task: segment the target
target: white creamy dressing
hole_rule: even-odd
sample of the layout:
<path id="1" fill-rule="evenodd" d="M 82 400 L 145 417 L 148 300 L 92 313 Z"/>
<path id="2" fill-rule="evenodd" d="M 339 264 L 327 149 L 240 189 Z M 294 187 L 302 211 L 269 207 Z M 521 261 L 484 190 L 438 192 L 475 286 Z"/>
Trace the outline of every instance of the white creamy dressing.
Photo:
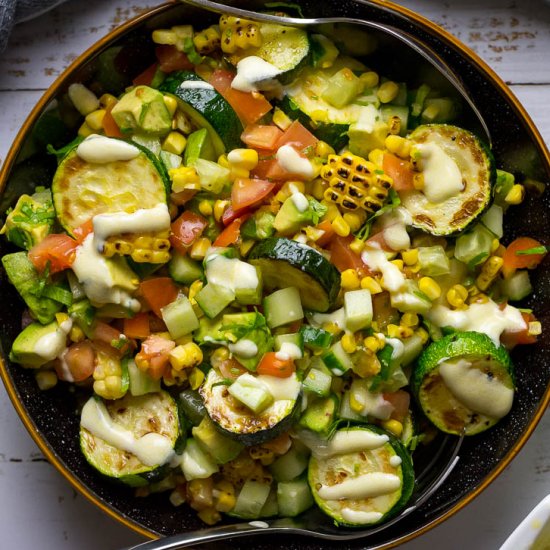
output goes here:
<path id="1" fill-rule="evenodd" d="M 374 523 L 378 521 L 382 518 L 383 514 L 379 512 L 371 511 L 366 511 L 354 510 L 345 506 L 341 511 L 341 515 L 343 519 L 351 523 L 356 524 L 367 524 Z"/>
<path id="2" fill-rule="evenodd" d="M 214 90 L 214 86 L 211 84 L 207 82 L 203 81 L 199 81 L 187 80 L 188 81 L 184 81 L 179 85 L 179 89 L 205 89 Z"/>
<path id="3" fill-rule="evenodd" d="M 391 249 L 396 251 L 405 250 L 411 247 L 410 237 L 405 227 L 412 225 L 412 216 L 404 207 L 398 207 L 382 215 L 377 221 L 376 225 L 383 228 L 383 232 L 384 240 Z"/>
<path id="4" fill-rule="evenodd" d="M 436 306 L 426 313 L 428 320 L 440 327 L 448 326 L 461 331 L 474 331 L 483 333 L 489 336 L 497 346 L 500 345 L 500 336 L 505 331 L 520 331 L 526 329 L 526 324 L 519 310 L 507 304 L 502 310 L 498 304 L 489 299 L 487 303 L 473 303 L 465 310 L 453 310 L 441 305 Z"/>
<path id="5" fill-rule="evenodd" d="M 328 456 L 351 453 L 379 448 L 389 441 L 389 437 L 384 434 L 377 434 L 364 430 L 344 430 L 337 432 L 329 442 L 325 451 Z"/>
<path id="6" fill-rule="evenodd" d="M 88 298 L 95 304 L 118 304 L 133 311 L 139 311 L 140 307 L 139 301 L 131 297 L 130 293 L 116 286 L 111 272 L 109 268 L 108 260 L 99 253 L 94 243 L 94 235 L 92 232 L 77 249 L 75 259 L 71 267 L 75 274 L 79 282 L 83 285 L 84 291 Z"/>
<path id="7" fill-rule="evenodd" d="M 346 328 L 346 323 L 345 308 L 343 307 L 331 313 L 318 313 L 308 314 L 308 319 L 311 324 L 318 328 L 327 323 L 332 323 L 339 327 L 340 329 L 345 330 Z"/>
<path id="8" fill-rule="evenodd" d="M 306 158 L 300 155 L 296 149 L 290 145 L 286 144 L 278 148 L 276 155 L 277 160 L 283 169 L 292 174 L 303 177 L 307 180 L 312 180 L 315 176 L 315 169 L 311 162 Z"/>
<path id="9" fill-rule="evenodd" d="M 106 239 L 113 235 L 119 235 L 125 233 L 139 233 L 154 232 L 169 229 L 171 221 L 166 203 L 160 203 L 153 207 L 145 209 L 139 209 L 132 213 L 120 212 L 99 214 L 93 217 L 94 238 L 95 244 L 99 251 L 102 251 Z"/>
<path id="10" fill-rule="evenodd" d="M 296 344 L 289 342 L 283 342 L 279 351 L 277 351 L 275 355 L 277 359 L 283 360 L 283 361 L 291 359 L 302 359 L 302 354 L 301 349 Z"/>
<path id="11" fill-rule="evenodd" d="M 256 521 L 251 521 L 250 520 L 249 525 L 253 527 L 264 528 L 264 529 L 269 528 L 269 524 L 267 522 L 258 520 Z"/>
<path id="12" fill-rule="evenodd" d="M 291 195 L 291 199 L 294 205 L 299 212 L 305 212 L 309 207 L 309 202 L 305 195 L 299 191 L 295 192 Z"/>
<path id="13" fill-rule="evenodd" d="M 207 256 L 206 267 L 206 277 L 208 282 L 229 288 L 235 292 L 242 289 L 254 289 L 258 287 L 259 283 L 258 275 L 255 267 L 236 258 L 228 258 L 215 253 Z"/>
<path id="14" fill-rule="evenodd" d="M 150 432 L 137 439 L 132 432 L 113 421 L 104 403 L 92 397 L 87 402 L 83 408 L 81 418 L 81 426 L 88 430 L 94 436 L 102 439 L 109 444 L 119 449 L 131 453 L 137 457 L 139 461 L 148 466 L 153 466 L 163 464 L 171 460 L 174 451 L 170 439 L 159 434 Z"/>
<path id="15" fill-rule="evenodd" d="M 388 494 L 398 490 L 401 486 L 401 481 L 399 476 L 393 474 L 378 472 L 372 472 L 349 479 L 335 485 L 330 486 L 322 485 L 318 492 L 319 497 L 325 500 L 356 499 L 366 499 Z"/>
<path id="16" fill-rule="evenodd" d="M 355 401 L 361 405 L 361 409 L 360 414 L 364 416 L 368 415 L 381 420 L 388 420 L 394 410 L 394 406 L 388 401 L 386 401 L 381 393 L 374 393 L 370 392 L 364 388 L 359 388 L 356 384 L 352 384 L 352 390 Z"/>
<path id="17" fill-rule="evenodd" d="M 242 339 L 233 344 L 231 343 L 228 344 L 228 348 L 231 353 L 240 357 L 245 358 L 251 358 L 257 355 L 258 351 L 258 347 L 252 340 L 246 339 Z"/>
<path id="18" fill-rule="evenodd" d="M 90 163 L 103 164 L 118 161 L 127 161 L 136 158 L 140 153 L 138 148 L 124 141 L 103 136 L 96 134 L 92 134 L 82 141 L 78 146 L 76 150 L 77 155 L 83 160 Z"/>
<path id="19" fill-rule="evenodd" d="M 507 415 L 512 406 L 514 391 L 495 378 L 490 378 L 479 369 L 473 366 L 472 363 L 462 358 L 451 361 L 444 361 L 439 364 L 439 371 L 445 384 L 458 401 L 471 410 L 494 419 L 500 419 Z"/>
<path id="20" fill-rule="evenodd" d="M 67 336 L 72 327 L 72 319 L 67 319 L 58 326 L 55 331 L 50 332 L 42 336 L 35 342 L 33 350 L 34 353 L 46 361 L 51 361 L 58 357 L 62 356 L 66 349 L 66 342 Z"/>
<path id="21" fill-rule="evenodd" d="M 390 345 L 391 345 L 393 349 L 391 357 L 392 360 L 399 360 L 402 356 L 404 352 L 404 345 L 402 341 L 397 338 L 393 338 L 385 337 L 385 342 Z"/>
<path id="22" fill-rule="evenodd" d="M 396 468 L 402 464 L 402 459 L 398 455 L 394 455 L 390 458 L 389 462 L 391 466 Z"/>
<path id="23" fill-rule="evenodd" d="M 414 145 L 413 153 L 420 153 L 420 160 L 419 164 L 424 178 L 424 184 L 423 193 L 430 202 L 437 204 L 449 199 L 457 195 L 463 190 L 462 175 L 459 168 L 454 160 L 438 145 L 432 142 L 428 142 Z"/>
<path id="24" fill-rule="evenodd" d="M 248 56 L 237 62 L 237 73 L 231 84 L 231 88 L 245 92 L 253 92 L 262 90 L 267 91 L 280 88 L 279 82 L 274 78 L 282 72 L 278 68 L 268 62 L 257 56 Z"/>
<path id="25" fill-rule="evenodd" d="M 370 245 L 364 249 L 361 256 L 363 262 L 370 268 L 375 271 L 381 272 L 384 280 L 384 287 L 391 292 L 398 292 L 405 284 L 405 277 L 398 267 L 390 262 L 387 258 L 385 252 L 379 248 L 376 248 Z"/>

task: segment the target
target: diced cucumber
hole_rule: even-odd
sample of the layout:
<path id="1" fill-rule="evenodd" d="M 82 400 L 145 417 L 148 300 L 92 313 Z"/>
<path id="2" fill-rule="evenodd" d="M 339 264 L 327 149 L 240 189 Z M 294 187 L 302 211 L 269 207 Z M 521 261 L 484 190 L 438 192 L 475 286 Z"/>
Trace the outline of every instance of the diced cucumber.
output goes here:
<path id="1" fill-rule="evenodd" d="M 222 434 L 215 426 L 206 414 L 200 424 L 192 429 L 192 434 L 198 445 L 214 459 L 217 464 L 224 464 L 236 458 L 243 448 L 242 444 Z"/>
<path id="2" fill-rule="evenodd" d="M 472 268 L 486 260 L 490 254 L 492 244 L 494 237 L 488 229 L 481 224 L 477 224 L 472 230 L 458 237 L 455 243 L 455 249 L 454 254 L 457 259 Z"/>
<path id="3" fill-rule="evenodd" d="M 277 459 L 271 464 L 269 468 L 275 480 L 279 482 L 289 481 L 301 475 L 306 470 L 309 459 L 309 453 L 294 443 L 287 453 Z"/>
<path id="4" fill-rule="evenodd" d="M 303 381 L 303 388 L 320 396 L 325 397 L 329 395 L 332 382 L 332 376 L 321 370 L 316 368 L 311 368 L 307 375 Z"/>
<path id="5" fill-rule="evenodd" d="M 480 221 L 490 232 L 494 234 L 496 238 L 501 239 L 504 233 L 503 224 L 503 218 L 504 212 L 502 207 L 494 203 L 482 216 Z"/>
<path id="6" fill-rule="evenodd" d="M 317 433 L 326 434 L 332 426 L 338 411 L 338 397 L 334 394 L 324 398 L 319 398 L 311 402 L 308 401 L 308 405 L 299 422 L 300 425 Z"/>
<path id="7" fill-rule="evenodd" d="M 417 283 L 413 280 L 407 279 L 403 290 L 399 292 L 396 292 L 391 295 L 391 306 L 402 312 L 412 312 L 424 315 L 431 309 L 432 303 L 428 297 L 420 291 Z"/>
<path id="8" fill-rule="evenodd" d="M 530 294 L 533 289 L 530 280 L 528 270 L 517 270 L 514 274 L 507 278 L 502 280 L 500 286 L 501 291 L 512 301 L 517 301 L 521 300 Z"/>
<path id="9" fill-rule="evenodd" d="M 340 403 L 340 407 L 338 415 L 340 419 L 345 420 L 349 420 L 359 422 L 365 422 L 367 421 L 366 417 L 355 411 L 351 408 L 350 399 L 351 392 L 348 389 L 343 395 Z"/>
<path id="10" fill-rule="evenodd" d="M 173 280 L 184 285 L 189 285 L 203 277 L 203 271 L 200 263 L 192 259 L 188 256 L 185 256 L 177 252 L 173 252 L 172 257 L 168 264 L 168 271 Z"/>
<path id="11" fill-rule="evenodd" d="M 260 512 L 260 518 L 266 518 L 278 516 L 278 512 L 277 493 L 276 488 L 272 488 L 266 501 Z"/>
<path id="12" fill-rule="evenodd" d="M 159 156 L 165 167 L 167 171 L 168 170 L 180 167 L 182 164 L 182 156 L 167 151 L 161 150 Z"/>
<path id="13" fill-rule="evenodd" d="M 245 519 L 254 519 L 260 517 L 262 509 L 266 503 L 270 493 L 271 488 L 270 484 L 247 480 L 244 484 L 237 498 L 235 506 L 230 514 Z"/>
<path id="14" fill-rule="evenodd" d="M 300 293 L 296 287 L 287 287 L 274 292 L 265 298 L 263 304 L 268 326 L 273 328 L 291 323 L 302 319 L 304 315 L 300 299 Z"/>
<path id="15" fill-rule="evenodd" d="M 235 300 L 235 294 L 232 289 L 212 283 L 209 283 L 199 291 L 195 297 L 195 299 L 201 308 L 208 317 L 212 319 L 222 312 L 225 308 Z"/>
<path id="16" fill-rule="evenodd" d="M 195 330 L 199 327 L 199 322 L 189 300 L 186 296 L 180 296 L 173 302 L 161 309 L 162 317 L 172 338 L 176 340 Z"/>
<path id="17" fill-rule="evenodd" d="M 410 337 L 402 340 L 403 350 L 399 358 L 400 362 L 403 367 L 407 366 L 413 362 L 418 356 L 421 352 L 423 348 L 423 343 L 422 338 L 419 334 L 415 333 Z"/>
<path id="18" fill-rule="evenodd" d="M 428 98 L 425 102 L 423 111 L 421 117 L 423 123 L 433 124 L 434 123 L 446 123 L 452 121 L 457 115 L 457 107 L 454 101 L 450 98 Z"/>
<path id="19" fill-rule="evenodd" d="M 443 247 L 439 245 L 435 246 L 423 247 L 418 247 L 418 260 L 422 274 L 428 276 L 435 276 L 444 275 L 450 273 L 450 264 L 448 256 L 447 256 Z"/>
<path id="20" fill-rule="evenodd" d="M 185 448 L 182 455 L 181 464 L 182 471 L 187 481 L 190 481 L 194 479 L 206 479 L 219 470 L 218 466 L 212 457 L 207 453 L 203 451 L 195 439 L 191 438 L 187 440 Z"/>
<path id="21" fill-rule="evenodd" d="M 133 359 L 127 360 L 127 367 L 129 378 L 129 391 L 134 396 L 139 396 L 160 391 L 161 387 L 160 380 L 155 380 L 145 372 L 138 368 Z"/>
<path id="22" fill-rule="evenodd" d="M 230 182 L 230 170 L 214 162 L 200 158 L 194 160 L 193 166 L 199 176 L 201 187 L 205 190 L 217 195 L 223 190 L 224 186 Z"/>
<path id="23" fill-rule="evenodd" d="M 300 330 L 303 340 L 304 346 L 314 351 L 316 351 L 329 348 L 332 342 L 332 335 L 328 331 L 308 325 L 301 325 Z"/>
<path id="24" fill-rule="evenodd" d="M 339 54 L 339 51 L 331 40 L 322 34 L 312 34 L 310 37 L 310 45 L 312 56 L 312 61 L 313 67 L 323 69 L 328 68 L 332 65 Z"/>
<path id="25" fill-rule="evenodd" d="M 332 373 L 338 376 L 342 376 L 347 371 L 353 368 L 353 363 L 350 356 L 344 350 L 340 341 L 339 341 L 331 347 L 329 351 L 322 356 L 322 360 Z"/>
<path id="26" fill-rule="evenodd" d="M 337 108 L 341 108 L 351 103 L 362 90 L 362 82 L 349 68 L 345 68 L 338 71 L 328 78 L 327 85 L 325 89 L 321 95 L 322 99 L 331 105 Z"/>
<path id="27" fill-rule="evenodd" d="M 370 326 L 373 316 L 372 299 L 370 291 L 366 289 L 347 291 L 344 295 L 344 304 L 346 328 L 351 331 L 354 332 Z"/>
<path id="28" fill-rule="evenodd" d="M 314 501 L 306 478 L 302 479 L 278 483 L 277 490 L 277 498 L 279 515 L 283 517 L 295 517 L 311 507 Z"/>
<path id="29" fill-rule="evenodd" d="M 499 205 L 504 208 L 505 208 L 509 205 L 505 202 L 505 198 L 515 183 L 515 179 L 514 175 L 510 173 L 503 170 L 497 169 L 496 172 L 496 182 L 494 188 L 494 203 Z"/>
<path id="30" fill-rule="evenodd" d="M 263 384 L 250 374 L 247 373 L 242 375 L 232 384 L 228 388 L 229 393 L 235 398 L 257 414 L 264 410 L 272 404 L 274 400 L 273 396 Z"/>

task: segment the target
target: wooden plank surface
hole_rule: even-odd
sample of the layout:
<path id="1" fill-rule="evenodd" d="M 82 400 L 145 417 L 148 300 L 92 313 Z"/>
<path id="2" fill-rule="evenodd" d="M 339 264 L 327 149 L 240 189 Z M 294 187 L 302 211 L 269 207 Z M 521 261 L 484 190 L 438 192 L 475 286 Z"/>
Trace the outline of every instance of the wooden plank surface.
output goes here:
<path id="1" fill-rule="evenodd" d="M 45 461 L 23 427 L 1 386 L 0 395 L 0 526 L 3 537 L 0 549 L 85 550 L 114 550 L 139 542 L 141 538 L 104 515 L 73 490 L 56 470 Z M 550 111 L 547 107 L 550 94 L 550 6 L 541 0 L 446 0 L 401 0 L 401 4 L 424 15 L 461 39 L 493 67 L 510 86 L 531 115 L 546 141 L 550 144 Z M 99 0 L 88 2 L 73 0 L 47 14 L 16 29 L 8 49 L 0 58 L 0 162 L 4 158 L 16 132 L 34 104 L 53 79 L 77 56 L 113 27 L 158 2 L 133 0 Z M 417 540 L 402 546 L 407 550 L 434 548 L 482 550 L 496 548 L 535 504 L 550 491 L 550 417 L 546 415 L 526 446 L 508 469 L 474 502 L 442 525 Z"/>

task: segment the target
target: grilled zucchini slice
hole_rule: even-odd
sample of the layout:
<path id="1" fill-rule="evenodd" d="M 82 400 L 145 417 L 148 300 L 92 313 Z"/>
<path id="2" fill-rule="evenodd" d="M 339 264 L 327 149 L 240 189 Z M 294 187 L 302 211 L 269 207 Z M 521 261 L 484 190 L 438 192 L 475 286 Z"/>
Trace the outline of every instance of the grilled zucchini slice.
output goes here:
<path id="1" fill-rule="evenodd" d="M 511 409 L 514 393 L 514 374 L 512 362 L 507 352 L 502 346 L 497 347 L 487 335 L 475 332 L 459 332 L 445 337 L 426 348 L 419 358 L 412 376 L 411 385 L 417 400 L 424 413 L 435 426 L 446 433 L 472 435 L 482 432 L 497 423 Z"/>

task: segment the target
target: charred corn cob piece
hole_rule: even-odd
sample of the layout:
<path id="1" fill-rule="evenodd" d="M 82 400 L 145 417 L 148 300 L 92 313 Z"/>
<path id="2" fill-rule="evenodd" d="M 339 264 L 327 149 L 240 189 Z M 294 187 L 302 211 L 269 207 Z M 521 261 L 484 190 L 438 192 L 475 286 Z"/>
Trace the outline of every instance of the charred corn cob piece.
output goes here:
<path id="1" fill-rule="evenodd" d="M 202 55 L 206 55 L 211 53 L 220 47 L 221 37 L 220 29 L 217 25 L 213 25 L 195 34 L 193 38 L 194 45 L 198 53 Z"/>
<path id="2" fill-rule="evenodd" d="M 136 262 L 141 263 L 145 262 L 152 263 L 166 263 L 170 258 L 169 247 L 170 249 L 169 231 L 161 231 L 139 234 L 129 234 L 113 235 L 106 240 L 102 253 L 105 257 L 111 257 L 116 254 L 129 256 Z"/>
<path id="3" fill-rule="evenodd" d="M 321 170 L 321 176 L 329 185 L 324 194 L 324 199 L 335 204 L 346 210 L 350 211 L 362 209 L 372 214 L 377 211 L 383 206 L 392 183 L 390 178 L 376 169 L 373 163 L 351 153 L 347 152 L 341 155 L 329 155 L 328 162 Z"/>
<path id="4" fill-rule="evenodd" d="M 96 364 L 93 373 L 93 377 L 94 381 L 93 386 L 94 392 L 98 395 L 106 399 L 112 400 L 122 398 L 126 392 L 122 379 L 123 374 L 120 359 L 117 358 L 101 351 L 96 351 Z"/>
<path id="5" fill-rule="evenodd" d="M 221 41 L 221 47 L 222 51 L 229 54 L 233 54 L 239 49 L 246 49 L 252 47 L 258 47 L 262 44 L 262 39 L 259 25 L 251 21 L 243 19 L 238 17 L 222 15 L 220 19 Z"/>

